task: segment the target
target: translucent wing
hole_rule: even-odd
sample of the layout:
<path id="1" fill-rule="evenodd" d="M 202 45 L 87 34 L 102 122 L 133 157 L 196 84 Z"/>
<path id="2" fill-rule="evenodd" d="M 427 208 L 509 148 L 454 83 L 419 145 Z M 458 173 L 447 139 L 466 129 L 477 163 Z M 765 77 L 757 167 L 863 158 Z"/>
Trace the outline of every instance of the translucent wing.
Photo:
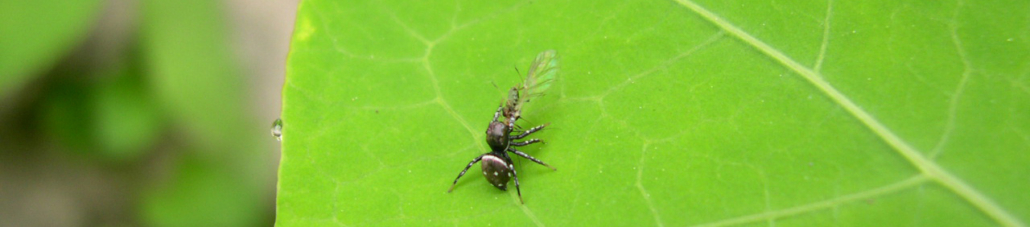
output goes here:
<path id="1" fill-rule="evenodd" d="M 550 50 L 542 52 L 538 55 L 530 67 L 526 80 L 523 84 L 525 92 L 530 96 L 540 94 L 547 89 L 548 89 L 556 77 L 559 70 L 558 57 L 555 50 Z"/>
<path id="2" fill-rule="evenodd" d="M 549 50 L 539 53 L 538 55 L 530 67 L 526 78 L 520 89 L 524 92 L 521 98 L 517 100 L 515 109 L 520 111 L 523 104 L 540 95 L 550 87 L 551 83 L 555 80 L 559 70 L 559 60 L 555 50 Z"/>

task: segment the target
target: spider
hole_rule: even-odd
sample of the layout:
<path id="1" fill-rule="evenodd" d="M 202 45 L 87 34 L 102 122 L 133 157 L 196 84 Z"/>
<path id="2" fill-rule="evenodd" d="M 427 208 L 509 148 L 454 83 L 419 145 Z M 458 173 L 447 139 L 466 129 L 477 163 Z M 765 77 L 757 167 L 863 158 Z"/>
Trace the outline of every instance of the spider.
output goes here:
<path id="1" fill-rule="evenodd" d="M 507 122 L 498 121 L 499 116 L 504 112 L 504 106 L 500 106 L 494 115 L 493 119 L 490 123 L 486 132 L 487 136 L 487 142 L 492 151 L 487 153 L 482 154 L 472 160 L 459 174 L 448 191 L 449 194 L 452 191 L 461 177 L 476 163 L 482 161 L 481 166 L 485 177 L 491 184 L 501 190 L 506 190 L 509 179 L 514 178 L 515 186 L 521 203 L 525 203 L 522 198 L 517 175 L 511 158 L 506 152 L 510 152 L 530 160 L 554 170 L 555 168 L 527 154 L 516 149 L 515 147 L 524 146 L 542 141 L 538 139 L 530 139 L 522 141 L 513 141 L 525 137 L 546 127 L 548 124 L 537 126 L 523 131 L 519 134 L 512 134 L 514 122 L 510 121 L 516 118 L 503 119 Z"/>

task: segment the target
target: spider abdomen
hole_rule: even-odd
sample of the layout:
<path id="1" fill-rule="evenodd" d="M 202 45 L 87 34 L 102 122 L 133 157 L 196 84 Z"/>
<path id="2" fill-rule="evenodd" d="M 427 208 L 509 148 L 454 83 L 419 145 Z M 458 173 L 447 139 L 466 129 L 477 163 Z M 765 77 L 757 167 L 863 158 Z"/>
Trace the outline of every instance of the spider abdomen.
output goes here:
<path id="1" fill-rule="evenodd" d="M 485 177 L 490 184 L 502 190 L 506 190 L 507 184 L 514 172 L 513 167 L 508 160 L 502 157 L 492 154 L 483 155 L 481 166 Z"/>

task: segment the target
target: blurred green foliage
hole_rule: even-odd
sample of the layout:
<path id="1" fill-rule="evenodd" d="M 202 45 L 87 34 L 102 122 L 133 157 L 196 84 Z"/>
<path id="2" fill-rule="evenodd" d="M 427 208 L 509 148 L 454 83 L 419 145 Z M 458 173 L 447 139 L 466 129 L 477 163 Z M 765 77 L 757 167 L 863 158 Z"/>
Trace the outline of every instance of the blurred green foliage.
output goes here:
<path id="1" fill-rule="evenodd" d="M 86 32 L 93 26 L 92 22 L 98 15 L 101 4 L 100 0 L 10 0 L 0 4 L 0 52 L 0 96 L 9 95 L 28 79 L 35 75 L 39 75 L 41 70 L 53 65 L 62 55 L 67 53 L 85 38 Z"/>
<path id="2" fill-rule="evenodd" d="M 273 156 L 270 149 L 260 146 L 260 140 L 274 140 L 267 137 L 267 122 L 257 121 L 247 111 L 243 74 L 229 41 L 224 2 L 200 0 L 145 0 L 128 6 L 136 7 L 129 40 L 113 50 L 91 50 L 87 41 L 90 31 L 96 30 L 98 20 L 106 11 L 104 2 L 92 0 L 55 1 L 15 0 L 0 4 L 0 70 L 0 102 L 3 106 L 1 122 L 12 123 L 3 127 L 0 140 L 10 147 L 30 147 L 25 151 L 4 149 L 3 152 L 45 153 L 52 143 L 66 156 L 103 166 L 137 173 L 126 174 L 133 182 L 128 206 L 136 210 L 123 212 L 130 215 L 116 219 L 127 223 L 99 223 L 106 225 L 140 224 L 150 226 L 265 226 L 271 221 L 273 181 L 268 165 Z M 113 58 L 96 60 L 91 52 L 116 51 Z M 167 167 L 148 166 L 155 163 L 167 163 Z M 89 186 L 66 185 L 72 189 Z M 7 159 L 0 162 L 19 161 Z"/>

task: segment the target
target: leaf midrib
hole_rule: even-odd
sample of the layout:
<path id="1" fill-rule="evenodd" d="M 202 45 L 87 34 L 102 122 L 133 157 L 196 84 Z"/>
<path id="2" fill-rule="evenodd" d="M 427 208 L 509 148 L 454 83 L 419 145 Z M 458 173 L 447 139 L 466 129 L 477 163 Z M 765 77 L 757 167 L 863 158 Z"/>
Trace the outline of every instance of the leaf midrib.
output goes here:
<path id="1" fill-rule="evenodd" d="M 742 30 L 719 16 L 689 0 L 675 0 L 680 4 L 747 44 L 757 49 L 802 76 L 859 120 L 913 165 L 918 168 L 923 175 L 941 184 L 964 199 L 1001 224 L 1008 226 L 1026 226 L 1021 221 L 987 197 L 931 160 L 927 158 L 864 110 L 824 80 L 821 74 L 802 65 L 781 52 Z"/>

